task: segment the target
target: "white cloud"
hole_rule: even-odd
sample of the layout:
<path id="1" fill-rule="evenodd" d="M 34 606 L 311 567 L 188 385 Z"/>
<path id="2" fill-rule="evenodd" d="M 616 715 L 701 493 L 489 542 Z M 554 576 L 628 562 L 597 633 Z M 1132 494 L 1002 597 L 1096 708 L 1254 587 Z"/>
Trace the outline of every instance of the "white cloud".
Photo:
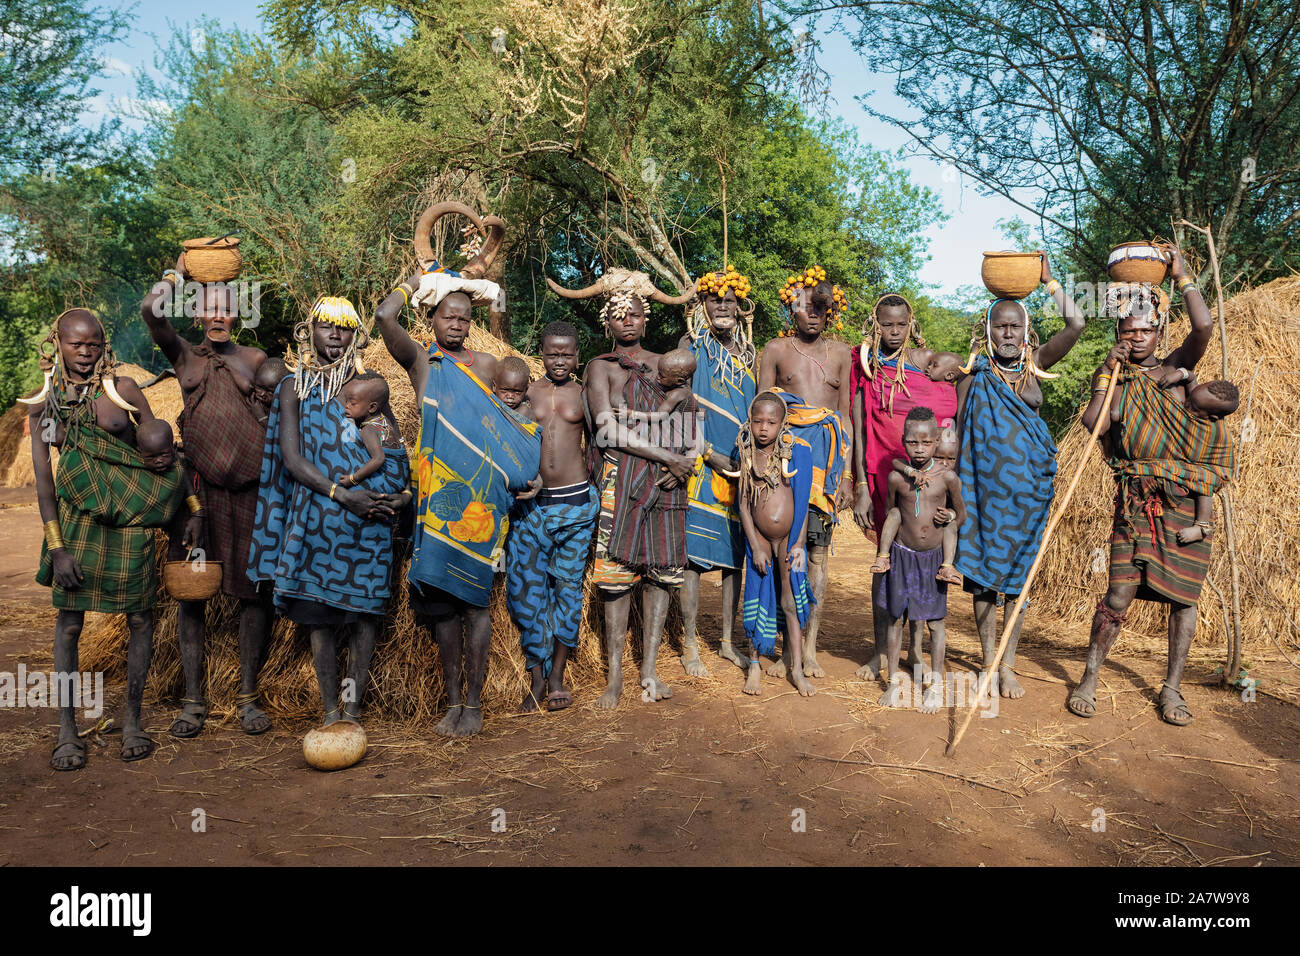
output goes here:
<path id="1" fill-rule="evenodd" d="M 148 120 L 157 114 L 167 115 L 173 111 L 166 101 L 159 99 L 144 99 L 132 96 L 116 96 L 109 98 L 108 105 L 110 111 L 123 118 L 137 120 Z"/>
<path id="2" fill-rule="evenodd" d="M 102 62 L 102 70 L 105 76 L 110 76 L 131 77 L 134 72 L 134 68 L 122 60 L 112 57 L 105 57 Z"/>

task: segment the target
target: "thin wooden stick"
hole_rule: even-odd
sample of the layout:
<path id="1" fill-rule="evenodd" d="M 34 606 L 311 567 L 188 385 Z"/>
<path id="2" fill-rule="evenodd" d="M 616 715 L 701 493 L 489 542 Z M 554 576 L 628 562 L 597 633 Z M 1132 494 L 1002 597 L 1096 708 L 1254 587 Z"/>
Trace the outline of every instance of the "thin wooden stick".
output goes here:
<path id="1" fill-rule="evenodd" d="M 1228 651 L 1222 681 L 1225 686 L 1233 686 L 1237 684 L 1241 661 L 1242 635 L 1240 601 L 1240 572 L 1235 545 L 1235 531 L 1231 498 L 1226 488 L 1219 493 L 1224 521 L 1226 542 L 1229 556 L 1232 605 L 1232 627 L 1227 635 Z M 1224 299 L 1218 259 L 1211 228 L 1198 226 L 1182 219 L 1179 224 L 1205 235 L 1217 296 L 1216 310 L 1221 350 L 1221 377 L 1226 379 L 1228 375 L 1228 344 L 1224 306 Z"/>
<path id="2" fill-rule="evenodd" d="M 1121 369 L 1117 366 L 1112 372 L 1102 404 L 1088 441 L 1074 474 L 1059 506 L 1052 515 L 1044 531 L 1040 546 L 1011 612 L 1006 617 L 1004 627 L 994 659 L 989 668 L 982 674 L 974 701 L 952 742 L 946 750 L 946 756 L 952 757 L 976 712 L 981 708 L 984 695 L 1004 655 L 1011 633 L 1024 606 L 1030 587 L 1039 568 L 1051 537 L 1073 496 L 1103 426 L 1110 423 L 1110 409 Z"/>
<path id="3" fill-rule="evenodd" d="M 1199 760 L 1212 763 L 1277 773 L 1277 768 L 1263 765 L 1245 763 L 1200 756 L 1158 752 L 1160 756 L 1173 758 Z"/>
<path id="4" fill-rule="evenodd" d="M 871 768 L 919 771 L 936 774 L 1001 792 L 1019 800 L 1022 795 L 974 778 L 937 769 L 918 765 L 908 765 L 888 763 L 881 763 L 869 760 L 851 760 L 804 752 L 800 756 L 845 764 L 860 765 Z"/>

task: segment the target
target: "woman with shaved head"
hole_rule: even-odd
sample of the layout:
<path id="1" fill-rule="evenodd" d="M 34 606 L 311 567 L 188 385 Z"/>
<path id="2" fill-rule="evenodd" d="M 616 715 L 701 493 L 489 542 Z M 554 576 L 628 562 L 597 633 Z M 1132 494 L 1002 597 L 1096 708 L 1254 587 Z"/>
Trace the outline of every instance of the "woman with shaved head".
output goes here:
<path id="1" fill-rule="evenodd" d="M 152 655 L 153 611 L 158 589 L 153 529 L 170 523 L 184 500 L 182 471 L 177 465 L 156 472 L 136 447 L 136 429 L 156 420 L 136 382 L 113 374 L 115 361 L 101 321 L 88 309 L 70 309 L 57 318 L 40 351 L 45 383 L 37 396 L 21 400 L 30 406 L 29 418 L 39 509 L 46 529 L 37 582 L 50 587 L 56 610 L 54 665 L 57 674 L 77 674 L 78 643 L 86 611 L 126 614 L 129 632 L 126 701 L 121 758 L 130 762 L 150 756 L 155 743 L 142 729 L 140 714 L 145 678 Z M 76 732 L 74 700 L 61 700 L 60 732 L 50 765 L 61 772 L 85 767 L 87 748 Z M 50 448 L 60 450 L 57 480 L 53 472 Z M 184 536 L 192 540 L 197 527 L 192 522 Z"/>

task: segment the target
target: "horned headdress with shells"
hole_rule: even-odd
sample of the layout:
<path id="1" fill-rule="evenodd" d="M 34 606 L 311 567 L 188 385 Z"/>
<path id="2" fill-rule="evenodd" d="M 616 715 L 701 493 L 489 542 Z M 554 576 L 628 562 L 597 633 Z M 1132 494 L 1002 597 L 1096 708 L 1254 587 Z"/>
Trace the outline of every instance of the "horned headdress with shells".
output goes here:
<path id="1" fill-rule="evenodd" d="M 441 201 L 430 205 L 421 216 L 415 228 L 414 243 L 416 255 L 424 272 L 420 280 L 419 287 L 411 298 L 411 304 L 417 308 L 434 308 L 449 295 L 457 292 L 467 295 L 474 307 L 495 303 L 502 292 L 498 284 L 483 277 L 498 256 L 505 233 L 506 222 L 495 215 L 479 216 L 470 206 L 454 201 Z M 471 258 L 459 271 L 449 270 L 437 260 L 432 247 L 432 231 L 438 220 L 449 214 L 462 215 L 471 221 L 461 232 L 467 239 L 460 249 Z"/>
<path id="2" fill-rule="evenodd" d="M 57 407 L 51 409 L 52 414 L 62 405 L 68 386 L 76 384 L 69 381 L 63 363 L 60 341 L 60 324 L 65 317 L 74 316 L 91 320 L 97 324 L 104 341 L 104 349 L 87 382 L 90 386 L 82 395 L 93 398 L 100 387 L 114 404 L 130 413 L 135 413 L 139 410 L 121 397 L 116 388 L 113 371 L 117 363 L 102 322 L 93 310 L 82 308 L 73 308 L 61 313 L 54 321 L 49 332 L 39 345 L 39 359 L 44 381 L 39 392 L 32 397 L 19 399 L 23 404 L 34 406 L 50 403 Z"/>
<path id="3" fill-rule="evenodd" d="M 608 269 L 596 282 L 582 289 L 569 290 L 547 277 L 548 286 L 563 298 L 574 300 L 603 296 L 609 297 L 600 312 L 602 322 L 607 324 L 611 318 L 625 314 L 633 298 L 640 301 L 643 309 L 647 308 L 649 301 L 671 306 L 685 306 L 696 293 L 693 283 L 680 295 L 672 296 L 658 289 L 647 273 L 615 267 Z"/>

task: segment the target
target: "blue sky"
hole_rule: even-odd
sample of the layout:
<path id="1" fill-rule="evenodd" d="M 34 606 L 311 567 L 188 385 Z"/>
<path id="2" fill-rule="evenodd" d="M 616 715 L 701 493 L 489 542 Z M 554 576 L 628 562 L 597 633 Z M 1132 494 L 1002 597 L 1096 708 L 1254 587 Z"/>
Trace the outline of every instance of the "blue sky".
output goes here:
<path id="1" fill-rule="evenodd" d="M 1005 198 L 982 196 L 965 177 L 943 169 L 934 159 L 913 155 L 903 161 L 913 180 L 938 194 L 949 220 L 928 230 L 930 260 L 921 269 L 920 280 L 941 296 L 952 293 L 962 286 L 978 285 L 983 250 L 1003 248 L 1006 243 L 996 225 L 999 219 L 1028 216 Z M 205 16 L 254 32 L 262 29 L 257 0 L 224 0 L 219 4 L 181 6 L 161 0 L 140 0 L 134 3 L 109 3 L 121 9 L 133 9 L 135 26 L 125 41 L 106 48 L 107 74 L 96 84 L 103 92 L 88 108 L 93 112 L 131 113 L 137 72 L 152 69 L 155 54 L 167 37 L 169 19 L 187 34 L 187 24 Z M 877 148 L 893 151 L 908 145 L 911 139 L 901 130 L 871 117 L 857 101 L 856 96 L 867 92 L 879 110 L 906 116 L 906 105 L 891 93 L 891 78 L 871 73 L 843 35 L 823 35 L 820 63 L 832 76 L 830 111 L 857 128 L 861 140 Z"/>

